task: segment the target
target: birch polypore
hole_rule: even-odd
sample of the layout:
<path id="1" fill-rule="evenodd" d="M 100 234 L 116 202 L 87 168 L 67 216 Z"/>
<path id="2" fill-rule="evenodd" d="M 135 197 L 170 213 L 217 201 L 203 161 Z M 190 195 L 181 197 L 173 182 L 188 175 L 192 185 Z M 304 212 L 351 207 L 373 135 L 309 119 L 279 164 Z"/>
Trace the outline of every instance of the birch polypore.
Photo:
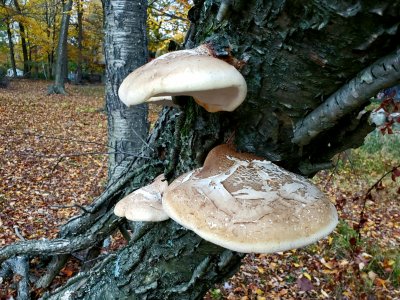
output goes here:
<path id="1" fill-rule="evenodd" d="M 134 221 L 154 221 L 152 222 L 163 221 L 169 219 L 169 216 L 164 212 L 161 201 L 162 195 L 168 184 L 163 174 L 160 174 L 152 183 L 137 190 L 125 197 L 117 203 L 114 209 L 115 214 L 120 217 L 125 217 L 129 220 Z"/>
<path id="2" fill-rule="evenodd" d="M 247 93 L 247 86 L 242 74 L 231 65 L 219 59 L 212 57 L 205 46 L 201 46 L 192 50 L 185 50 L 168 53 L 159 57 L 143 66 L 137 69 L 125 78 L 119 89 L 119 96 L 122 102 L 129 106 L 151 101 L 154 97 L 183 95 L 192 96 L 196 102 L 210 112 L 227 111 L 234 111 L 244 100 Z"/>
<path id="3" fill-rule="evenodd" d="M 236 152 L 229 145 L 222 145 L 213 149 L 207 157 L 203 167 L 178 177 L 166 190 L 162 200 L 164 209 L 171 218 L 185 227 L 195 232 L 204 239 L 233 251 L 244 252 L 271 253 L 300 247 L 313 243 L 329 234 L 335 227 L 338 221 L 337 213 L 335 208 L 321 191 L 307 179 L 285 170 L 270 162 L 250 154 Z"/>

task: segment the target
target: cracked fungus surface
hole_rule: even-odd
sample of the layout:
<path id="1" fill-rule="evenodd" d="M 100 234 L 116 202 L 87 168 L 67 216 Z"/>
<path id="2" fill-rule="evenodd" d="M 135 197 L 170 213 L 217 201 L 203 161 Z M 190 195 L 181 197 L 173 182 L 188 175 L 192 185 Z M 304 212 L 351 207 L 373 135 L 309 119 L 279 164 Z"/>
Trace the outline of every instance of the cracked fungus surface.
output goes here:
<path id="1" fill-rule="evenodd" d="M 194 231 L 205 239 L 232 250 L 244 252 L 275 252 L 300 247 L 311 243 L 325 236 L 335 228 L 337 221 L 337 214 L 335 209 L 324 194 L 305 178 L 284 170 L 270 162 L 262 160 L 252 155 L 226 151 L 217 155 L 212 160 L 207 158 L 204 167 L 183 175 L 173 182 L 164 197 L 163 204 L 164 208 L 173 219 L 184 226 Z"/>

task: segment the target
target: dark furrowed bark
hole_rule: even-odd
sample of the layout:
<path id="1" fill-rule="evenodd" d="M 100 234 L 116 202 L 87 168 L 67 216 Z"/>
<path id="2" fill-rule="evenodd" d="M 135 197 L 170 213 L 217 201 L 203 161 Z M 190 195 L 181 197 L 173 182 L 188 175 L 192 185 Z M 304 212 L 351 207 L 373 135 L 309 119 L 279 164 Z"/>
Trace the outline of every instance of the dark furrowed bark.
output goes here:
<path id="1" fill-rule="evenodd" d="M 246 79 L 249 91 L 246 100 L 233 114 L 231 125 L 236 131 L 236 143 L 239 149 L 257 154 L 279 163 L 292 170 L 299 172 L 298 165 L 306 156 L 312 162 L 320 162 L 319 157 L 312 152 L 301 151 L 299 146 L 291 142 L 296 123 L 317 107 L 361 70 L 369 66 L 378 59 L 393 52 L 398 46 L 396 41 L 400 38 L 398 25 L 399 11 L 399 0 L 378 4 L 372 1 L 362 1 L 358 2 L 342 1 L 336 2 L 316 0 L 312 1 L 287 1 L 282 0 L 265 3 L 258 1 L 247 2 L 241 1 L 230 7 L 229 18 L 219 23 L 214 19 L 218 7 L 210 1 L 201 1 L 202 12 L 199 17 L 201 21 L 196 23 L 195 45 L 201 43 L 205 40 L 211 41 L 222 49 L 229 47 L 236 58 L 245 62 L 242 72 Z M 319 145 L 323 139 L 316 136 L 311 143 L 311 149 Z M 344 120 L 352 116 L 347 115 L 340 119 Z"/>
<path id="2" fill-rule="evenodd" d="M 154 224 L 137 240 L 116 254 L 111 255 L 106 261 L 89 272 L 81 275 L 83 277 L 78 281 L 72 280 L 57 292 L 55 296 L 51 296 L 47 299 L 60 299 L 68 295 L 73 299 L 201 299 L 204 293 L 204 289 L 210 288 L 213 282 L 222 280 L 231 274 L 238 266 L 242 256 L 204 241 L 192 232 L 185 229 L 172 221 L 167 221 Z M 108 270 L 106 274 L 103 270 Z"/>

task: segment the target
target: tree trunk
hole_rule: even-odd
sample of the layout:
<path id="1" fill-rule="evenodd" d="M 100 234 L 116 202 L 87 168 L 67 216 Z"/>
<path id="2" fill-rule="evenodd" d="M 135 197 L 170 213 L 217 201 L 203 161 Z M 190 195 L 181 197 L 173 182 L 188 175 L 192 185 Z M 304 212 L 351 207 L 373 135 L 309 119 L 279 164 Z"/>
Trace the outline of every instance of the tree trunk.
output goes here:
<path id="1" fill-rule="evenodd" d="M 62 228 L 60 239 L 48 243 L 47 253 L 62 254 L 80 250 L 96 243 L 124 221 L 112 215 L 113 204 L 125 195 L 152 180 L 157 174 L 164 173 L 169 181 L 181 174 L 202 165 L 207 152 L 215 146 L 225 142 L 233 136 L 236 147 L 240 150 L 251 152 L 276 162 L 297 173 L 311 174 L 328 165 L 333 154 L 347 147 L 359 145 L 369 128 L 365 117 L 357 117 L 360 111 L 374 93 L 400 79 L 400 56 L 396 49 L 399 38 L 399 1 L 387 1 L 381 4 L 334 2 L 326 0 L 300 1 L 291 0 L 235 2 L 224 12 L 218 13 L 218 8 L 212 0 L 196 1 L 189 14 L 192 24 L 187 42 L 190 47 L 206 42 L 213 46 L 217 56 L 225 57 L 231 54 L 245 64 L 241 71 L 248 85 L 248 95 L 245 102 L 233 113 L 208 113 L 191 101 L 184 104 L 181 110 L 169 108 L 164 109 L 141 154 L 130 162 L 118 180 L 113 180 L 101 197 L 88 207 L 90 212 L 72 220 Z M 131 240 L 127 246 L 105 258 L 89 271 L 79 273 L 64 286 L 48 294 L 44 298 L 61 299 L 199 299 L 215 283 L 230 275 L 238 269 L 242 255 L 208 243 L 190 231 L 170 220 L 158 223 L 131 223 L 134 229 Z M 43 253 L 43 241 L 42 248 L 35 245 L 28 249 L 25 244 L 0 251 L 0 261 L 12 254 Z M 120 76 L 118 67 L 124 62 L 108 59 L 108 76 Z M 121 6 L 110 6 L 110 1 L 105 1 L 106 14 Z M 116 91 L 117 87 L 108 81 L 107 90 Z M 109 46 L 118 42 L 107 36 Z M 108 48 L 107 52 L 118 52 L 120 48 Z M 107 226 L 97 228 L 101 218 Z M 323 125 L 315 124 L 312 120 L 323 120 Z M 123 23 L 121 19 L 113 19 L 118 23 Z"/>
<path id="2" fill-rule="evenodd" d="M 16 65 L 14 49 L 14 44 L 12 38 L 12 33 L 10 27 L 10 23 L 6 21 L 7 31 L 8 42 L 9 46 L 10 56 L 11 67 L 13 71 L 14 77 L 15 79 L 17 76 Z"/>
<path id="3" fill-rule="evenodd" d="M 83 39 L 83 25 L 82 21 L 83 15 L 83 7 L 82 2 L 81 0 L 77 0 L 77 5 L 78 9 L 77 14 L 78 34 L 77 40 L 78 46 L 78 60 L 77 67 L 75 83 L 80 84 L 82 83 L 82 74 L 83 54 L 83 43 L 82 45 Z"/>
<path id="4" fill-rule="evenodd" d="M 56 24 L 56 17 L 59 10 L 58 6 L 58 2 L 52 1 L 50 4 L 48 0 L 44 2 L 45 8 L 45 18 L 47 26 L 46 33 L 48 40 L 51 40 L 51 45 L 50 50 L 47 51 L 47 62 L 48 64 L 46 69 L 47 71 L 47 76 L 45 77 L 52 78 L 53 76 L 54 52 L 54 46 L 56 38 L 56 31 L 57 33 Z"/>
<path id="5" fill-rule="evenodd" d="M 106 105 L 108 117 L 109 160 L 109 181 L 117 180 L 122 173 L 126 171 L 126 167 L 139 152 L 148 133 L 147 114 L 147 106 L 144 105 L 128 108 L 119 100 L 118 93 L 118 88 L 124 78 L 131 72 L 147 62 L 147 36 L 146 38 L 147 0 L 141 0 L 129 1 L 125 0 L 104 0 L 105 34 L 106 80 Z"/>
<path id="6" fill-rule="evenodd" d="M 34 54 L 34 79 L 38 79 L 39 77 L 39 70 L 38 53 L 38 48 L 35 44 L 34 46 L 30 47 L 31 51 L 35 52 L 34 53 L 33 56 Z"/>
<path id="7" fill-rule="evenodd" d="M 70 16 L 70 12 L 72 8 L 72 0 L 66 0 L 64 3 L 59 36 L 57 50 L 57 55 L 55 67 L 55 80 L 54 85 L 50 86 L 48 90 L 49 94 L 53 93 L 58 94 L 65 94 L 65 74 L 67 67 L 67 41 L 69 22 Z"/>
<path id="8" fill-rule="evenodd" d="M 20 21 L 19 23 L 20 32 L 21 38 L 21 44 L 23 55 L 23 60 L 24 70 L 23 70 L 25 78 L 26 77 L 30 77 L 30 61 L 28 55 L 28 48 L 26 40 L 26 31 L 24 26 Z"/>
<path id="9" fill-rule="evenodd" d="M 6 15 L 3 20 L 4 20 L 6 27 L 7 31 L 8 45 L 9 43 L 10 59 L 11 67 L 13 71 L 14 77 L 15 79 L 17 76 L 17 70 L 15 58 L 15 52 L 13 39 L 12 35 L 11 26 L 13 22 L 12 17 L 11 15 Z M 2 6 L 7 7 L 7 5 L 11 5 L 11 3 L 4 1 L 6 0 L 1 0 L 0 2 Z"/>
<path id="10" fill-rule="evenodd" d="M 53 71 L 54 57 L 54 52 L 51 52 L 47 54 L 47 66 L 46 70 L 47 76 L 45 77 L 52 78 Z"/>
<path id="11" fill-rule="evenodd" d="M 23 55 L 23 63 L 24 67 L 23 71 L 25 77 L 30 77 L 30 60 L 28 56 L 28 47 L 26 39 L 26 30 L 24 24 L 21 22 L 19 22 L 20 35 L 21 39 L 21 44 Z M 18 0 L 14 0 L 14 5 L 16 9 L 16 10 L 20 15 L 22 12 Z"/>

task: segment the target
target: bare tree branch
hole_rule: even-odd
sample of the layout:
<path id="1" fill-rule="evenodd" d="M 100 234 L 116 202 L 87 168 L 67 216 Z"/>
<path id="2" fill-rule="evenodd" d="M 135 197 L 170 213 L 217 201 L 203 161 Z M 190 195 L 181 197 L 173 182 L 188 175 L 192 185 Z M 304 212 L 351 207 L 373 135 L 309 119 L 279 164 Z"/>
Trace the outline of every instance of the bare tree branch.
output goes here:
<path id="1" fill-rule="evenodd" d="M 15 243 L 0 249 L 0 263 L 13 256 L 26 254 L 34 256 L 35 255 L 42 255 L 67 254 L 85 249 L 94 244 L 103 240 L 111 234 L 124 220 L 115 216 L 112 210 L 109 210 L 98 222 L 98 226 L 93 226 L 90 231 L 86 232 L 85 233 L 74 237 L 70 239 L 64 239 L 60 238 L 52 240 L 46 240 L 24 241 Z"/>
<path id="2" fill-rule="evenodd" d="M 296 125 L 292 142 L 301 146 L 309 144 L 312 139 L 322 132 L 333 127 L 342 117 L 358 108 L 369 100 L 373 96 L 377 94 L 379 90 L 396 85 L 400 80 L 400 50 L 397 51 L 379 60 L 370 66 L 358 73 L 356 77 L 333 94 L 323 103 L 303 119 L 299 121 Z"/>
<path id="3" fill-rule="evenodd" d="M 188 22 L 188 20 L 189 19 L 185 18 L 175 15 L 167 13 L 153 6 L 149 5 L 149 9 L 150 8 L 158 12 L 159 14 L 156 16 L 165 16 L 170 18 L 173 19 L 182 20 L 180 21 Z"/>
<path id="4" fill-rule="evenodd" d="M 78 208 L 82 210 L 86 213 L 92 214 L 90 213 L 93 213 L 85 208 L 85 207 L 78 204 L 74 204 L 72 205 L 54 205 L 50 206 L 51 209 L 55 209 L 72 208 Z"/>
<path id="5" fill-rule="evenodd" d="M 70 138 L 66 138 L 55 136 L 51 136 L 40 134 L 38 134 L 34 132 L 18 132 L 15 130 L 6 130 L 0 129 L 0 134 L 9 135 L 10 133 L 12 134 L 28 136 L 32 136 L 40 139 L 40 138 L 57 140 L 64 141 L 70 143 L 76 142 L 75 143 L 91 144 L 103 147 L 108 147 L 113 149 L 117 151 L 117 149 L 106 143 L 102 143 L 93 141 L 89 141 L 78 139 Z M 106 154 L 108 153 L 103 153 Z"/>

